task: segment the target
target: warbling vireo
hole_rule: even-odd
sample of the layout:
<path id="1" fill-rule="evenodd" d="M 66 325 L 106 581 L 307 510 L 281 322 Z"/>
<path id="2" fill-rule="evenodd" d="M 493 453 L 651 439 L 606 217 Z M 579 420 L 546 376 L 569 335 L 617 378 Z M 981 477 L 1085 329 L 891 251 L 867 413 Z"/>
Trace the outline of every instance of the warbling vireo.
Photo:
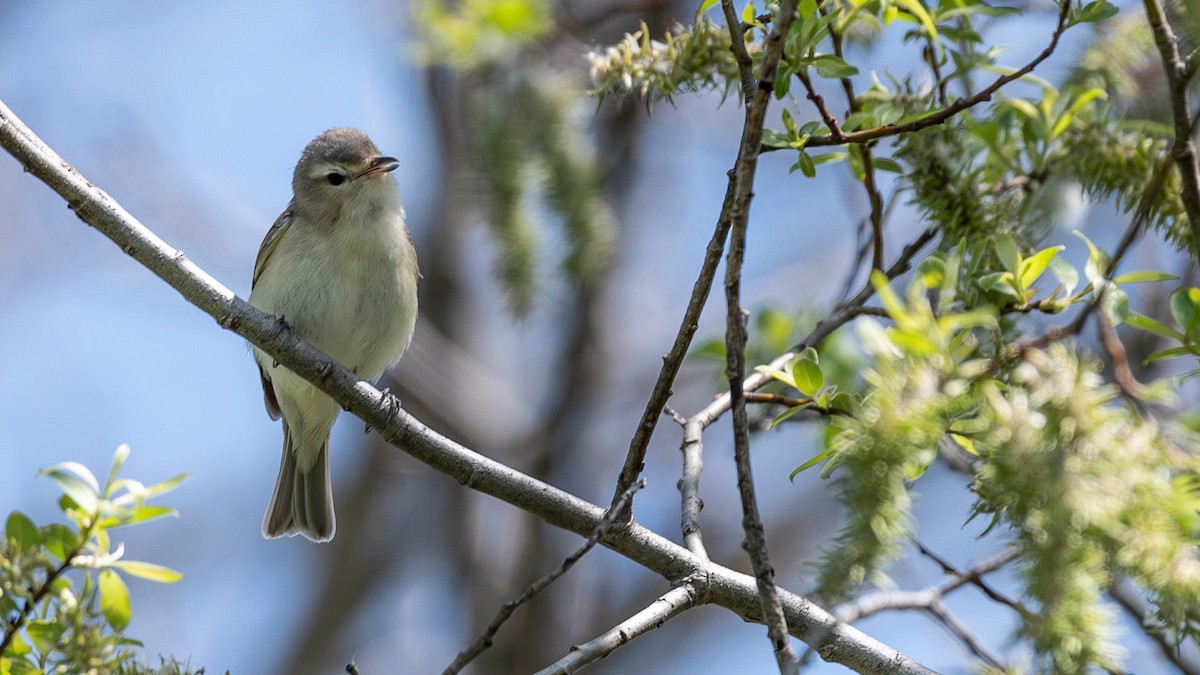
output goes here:
<path id="1" fill-rule="evenodd" d="M 357 129 L 335 128 L 320 135 L 306 146 L 294 170 L 292 201 L 269 230 L 257 255 L 249 303 L 280 318 L 299 336 L 367 380 L 375 380 L 401 357 L 413 334 L 417 310 L 418 263 L 391 172 L 398 167 L 397 159 L 382 155 L 367 135 Z M 262 528 L 267 539 L 300 534 L 316 542 L 331 540 L 335 529 L 328 450 L 330 432 L 340 405 L 303 379 L 275 363 L 270 355 L 254 348 L 268 414 L 273 419 L 283 418 L 284 443 L 278 479 Z"/>

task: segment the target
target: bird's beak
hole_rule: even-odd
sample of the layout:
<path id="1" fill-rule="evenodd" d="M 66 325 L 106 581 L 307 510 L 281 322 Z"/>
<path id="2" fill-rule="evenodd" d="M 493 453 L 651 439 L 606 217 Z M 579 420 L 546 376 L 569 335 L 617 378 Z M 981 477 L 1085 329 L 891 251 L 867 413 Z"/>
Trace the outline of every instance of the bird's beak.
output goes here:
<path id="1" fill-rule="evenodd" d="M 370 176 L 381 175 L 394 170 L 398 167 L 399 163 L 397 159 L 389 156 L 378 156 L 370 161 L 366 170 L 359 174 L 359 176 Z"/>

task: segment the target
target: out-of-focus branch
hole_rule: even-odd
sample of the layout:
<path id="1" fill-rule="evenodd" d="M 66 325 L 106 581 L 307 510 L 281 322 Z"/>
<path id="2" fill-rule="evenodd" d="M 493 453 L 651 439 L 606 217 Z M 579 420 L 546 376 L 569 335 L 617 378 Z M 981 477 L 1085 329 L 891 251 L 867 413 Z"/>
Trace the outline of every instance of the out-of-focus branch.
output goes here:
<path id="1" fill-rule="evenodd" d="M 1181 200 L 1187 213 L 1192 234 L 1194 251 L 1200 257 L 1200 158 L 1198 158 L 1189 100 L 1189 83 L 1193 70 L 1181 55 L 1177 38 L 1166 17 L 1162 3 L 1158 0 L 1144 0 L 1147 16 L 1164 68 L 1171 107 L 1175 137 L 1171 151 L 1181 182 Z"/>
<path id="2" fill-rule="evenodd" d="M 1195 657 L 1182 653 L 1180 646 L 1171 641 L 1161 630 L 1156 630 L 1148 621 L 1147 609 L 1132 584 L 1116 580 L 1109 586 L 1109 594 L 1136 622 L 1146 635 L 1153 640 L 1165 658 L 1177 667 L 1184 675 L 1200 675 L 1200 662 Z"/>
<path id="3" fill-rule="evenodd" d="M 282 327 L 275 317 L 255 309 L 152 232 L 104 192 L 89 182 L 36 136 L 4 103 L 0 101 L 0 145 L 63 198 L 80 219 L 91 225 L 225 328 L 245 338 L 293 372 L 311 382 L 401 450 L 472 489 L 496 497 L 555 526 L 588 537 L 601 522 L 606 512 L 603 508 L 468 449 L 435 432 L 402 410 L 395 398 L 380 391 Z M 749 621 L 763 622 L 754 578 L 697 558 L 692 553 L 637 523 L 609 530 L 600 543 L 673 582 L 698 574 L 707 580 L 706 596 L 710 602 L 727 608 Z M 793 634 L 814 644 L 824 658 L 865 673 L 931 673 L 928 669 L 856 629 L 838 624 L 825 610 L 794 594 L 780 590 L 781 603 Z"/>
<path id="4" fill-rule="evenodd" d="M 573 646 L 566 656 L 537 673 L 537 675 L 566 675 L 577 671 L 589 664 L 607 656 L 618 648 L 659 627 L 699 603 L 699 590 L 692 583 L 683 583 L 657 599 L 649 606 L 597 637 L 581 645 Z"/>
<path id="5" fill-rule="evenodd" d="M 624 505 L 632 498 L 633 494 L 645 486 L 646 482 L 644 478 L 624 493 L 618 503 L 610 507 L 592 534 L 582 546 L 564 559 L 557 568 L 536 580 L 528 586 L 514 599 L 504 604 L 479 638 L 471 645 L 459 652 L 453 662 L 443 671 L 443 675 L 455 675 L 486 650 L 492 646 L 495 635 L 516 609 L 533 598 L 572 568 L 575 564 L 595 546 L 614 523 Z"/>

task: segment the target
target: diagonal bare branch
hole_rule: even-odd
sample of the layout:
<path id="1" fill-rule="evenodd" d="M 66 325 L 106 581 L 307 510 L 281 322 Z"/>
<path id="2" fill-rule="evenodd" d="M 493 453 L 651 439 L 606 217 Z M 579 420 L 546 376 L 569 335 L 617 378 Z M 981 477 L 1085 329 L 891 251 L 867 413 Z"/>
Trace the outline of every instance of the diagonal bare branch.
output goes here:
<path id="1" fill-rule="evenodd" d="M 473 451 L 437 433 L 404 411 L 396 401 L 279 325 L 275 317 L 255 309 L 151 231 L 102 190 L 91 184 L 38 137 L 0 100 L 0 144 L 28 170 L 62 197 L 81 220 L 93 227 L 221 325 L 265 351 L 285 367 L 310 382 L 377 431 L 388 442 L 436 470 L 481 493 L 488 494 L 536 516 L 551 525 L 588 537 L 604 518 L 605 509 Z M 639 524 L 610 530 L 599 543 L 673 582 L 698 574 L 707 580 L 710 602 L 731 610 L 748 621 L 763 622 L 755 579 L 696 557 L 691 552 Z M 864 673 L 928 674 L 932 671 L 852 627 L 841 625 L 825 610 L 794 594 L 780 589 L 780 600 L 792 634 L 813 644 L 823 658 Z"/>

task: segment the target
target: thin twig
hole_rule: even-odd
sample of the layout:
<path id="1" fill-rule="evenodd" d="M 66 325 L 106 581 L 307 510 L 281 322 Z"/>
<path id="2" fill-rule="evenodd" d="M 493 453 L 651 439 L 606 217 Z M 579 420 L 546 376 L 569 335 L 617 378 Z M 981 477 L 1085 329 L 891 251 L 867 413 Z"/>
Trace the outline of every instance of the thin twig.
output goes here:
<path id="1" fill-rule="evenodd" d="M 663 625 L 671 619 L 699 603 L 700 597 L 698 588 L 693 583 L 685 583 L 672 589 L 644 609 L 597 637 L 581 645 L 573 646 L 565 657 L 536 673 L 536 675 L 566 675 L 576 672 L 585 666 L 610 654 L 618 648 Z"/>
<path id="2" fill-rule="evenodd" d="M 992 588 L 991 586 L 982 580 L 979 575 L 960 571 L 949 562 L 924 545 L 918 540 L 914 538 L 912 541 L 920 553 L 933 561 L 946 573 L 961 578 L 975 586 L 989 598 L 1016 611 L 1024 620 L 1033 615 L 1024 606 Z"/>
<path id="3" fill-rule="evenodd" d="M 744 102 L 748 107 L 754 98 L 755 80 L 753 73 L 753 63 L 745 43 L 745 29 L 731 0 L 721 0 L 721 5 L 726 21 L 730 37 L 730 49 L 738 66 Z"/>
<path id="4" fill-rule="evenodd" d="M 489 624 L 482 635 L 471 645 L 459 652 L 453 662 L 443 671 L 443 675 L 455 675 L 486 650 L 491 647 L 496 633 L 519 607 L 533 598 L 567 572 L 585 555 L 596 546 L 617 519 L 623 507 L 637 491 L 645 487 L 647 481 L 643 478 L 623 494 L 616 504 L 611 507 L 585 543 L 578 549 L 563 560 L 558 567 L 530 584 L 517 597 L 503 605 Z"/>
<path id="5" fill-rule="evenodd" d="M 760 598 L 761 609 L 780 672 L 786 675 L 798 674 L 796 658 L 790 643 L 790 635 L 774 581 L 774 570 L 770 562 L 764 527 L 758 509 L 749 454 L 749 425 L 742 393 L 745 363 L 746 327 L 740 300 L 740 288 L 749 212 L 765 117 L 770 102 L 783 42 L 795 17 L 798 0 L 784 0 L 778 7 L 774 24 L 768 36 L 757 89 L 747 105 L 738 157 L 732 172 L 732 185 L 735 195 L 732 211 L 732 222 L 726 262 L 726 373 L 730 383 L 737 482 L 741 500 L 745 538 L 743 545 L 750 557 Z"/>
<path id="6" fill-rule="evenodd" d="M 791 408 L 802 406 L 808 406 L 804 409 L 825 415 L 834 416 L 847 416 L 852 413 L 842 409 L 817 405 L 813 399 L 807 398 L 791 397 L 778 394 L 766 393 L 744 393 L 744 399 L 749 403 L 760 403 L 782 405 Z"/>
<path id="7" fill-rule="evenodd" d="M 862 130 L 845 133 L 839 140 L 831 134 L 811 137 L 805 147 L 819 147 L 851 143 L 860 144 L 896 135 L 915 131 L 943 123 L 955 115 L 990 99 L 1002 87 L 1030 73 L 1055 51 L 1064 30 L 1069 9 L 1072 4 L 1071 0 L 1064 0 L 1061 6 L 1057 23 L 1049 44 L 1041 53 L 1023 67 L 1007 75 L 998 77 L 992 84 L 969 97 L 956 99 L 951 105 L 902 124 L 889 124 Z M 765 146 L 762 152 L 770 152 L 781 148 Z"/>
<path id="8" fill-rule="evenodd" d="M 685 546 L 698 557 L 705 560 L 710 559 L 701 534 L 700 516 L 703 505 L 699 490 L 700 477 L 703 470 L 703 444 L 702 439 L 704 424 L 693 418 L 686 421 L 681 445 L 682 461 L 682 473 L 678 486 L 681 497 L 681 529 Z"/>
<path id="9" fill-rule="evenodd" d="M 934 617 L 957 639 L 973 654 L 993 668 L 1002 672 L 1007 670 L 1001 658 L 978 640 L 967 626 L 951 613 L 939 599 L 934 601 L 925 611 Z"/>

